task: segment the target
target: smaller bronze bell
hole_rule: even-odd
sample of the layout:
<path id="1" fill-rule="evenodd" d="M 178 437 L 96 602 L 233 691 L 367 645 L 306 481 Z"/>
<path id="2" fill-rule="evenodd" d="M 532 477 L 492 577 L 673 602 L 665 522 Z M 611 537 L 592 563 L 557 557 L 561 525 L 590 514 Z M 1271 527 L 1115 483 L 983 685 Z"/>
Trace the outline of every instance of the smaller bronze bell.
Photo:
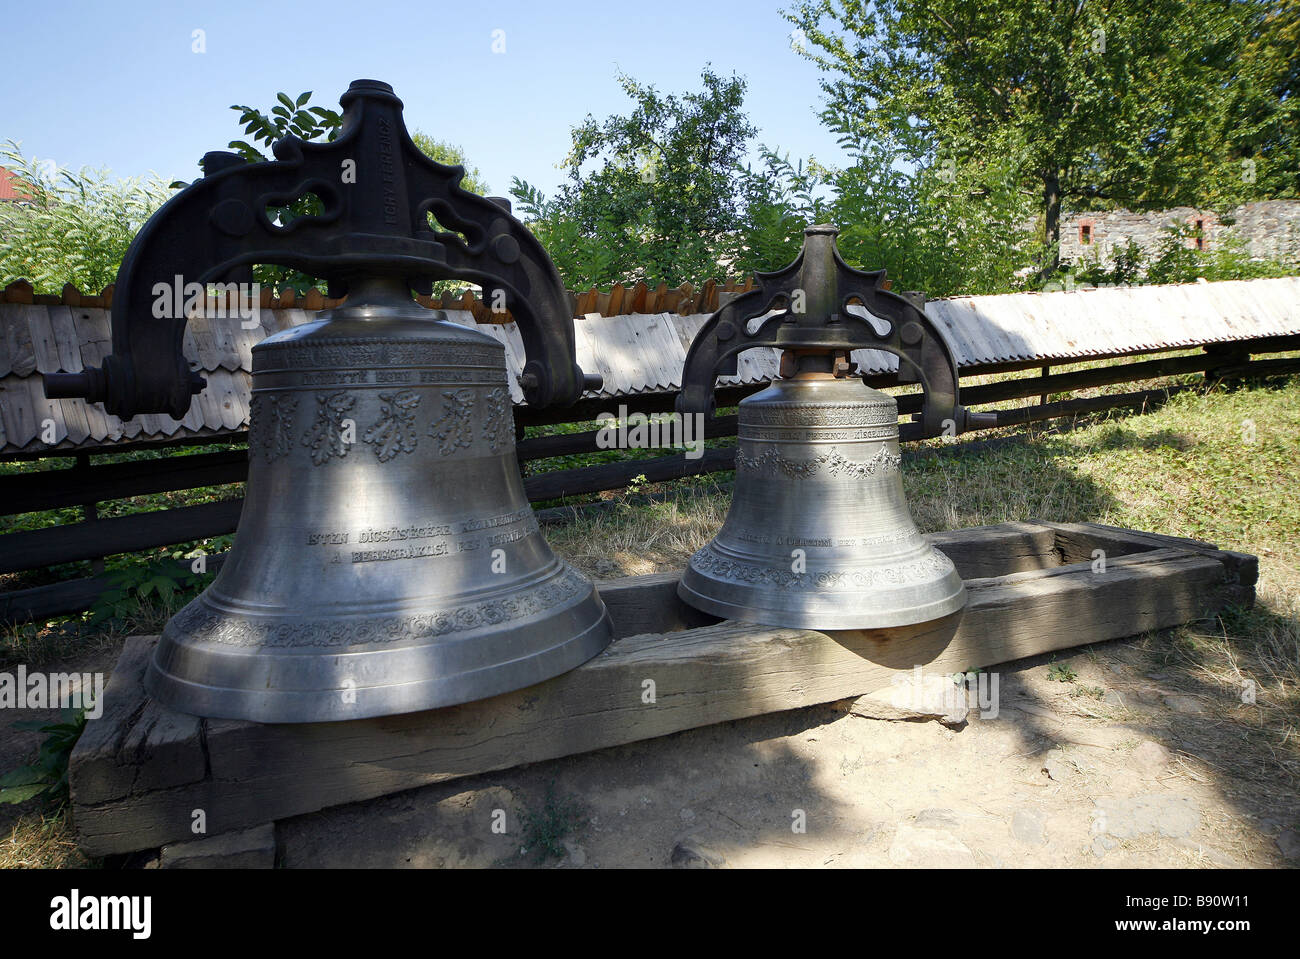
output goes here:
<path id="1" fill-rule="evenodd" d="M 715 615 L 773 625 L 832 630 L 900 627 L 942 619 L 964 608 L 967 593 L 953 563 L 922 536 L 908 509 L 902 484 L 897 401 L 865 385 L 847 360 L 850 349 L 881 349 L 899 354 L 901 378 L 921 381 L 927 402 L 911 435 L 936 435 L 949 420 L 953 432 L 979 424 L 957 402 L 956 368 L 944 341 L 914 302 L 883 289 L 884 271 L 864 273 L 845 266 L 834 246 L 834 227 L 810 227 L 800 257 L 783 271 L 759 275 L 760 287 L 719 310 L 701 329 L 687 356 L 680 407 L 687 411 L 710 409 L 714 376 L 733 372 L 737 353 L 756 346 L 781 346 L 783 379 L 740 403 L 735 489 L 728 516 L 716 537 L 692 557 L 677 589 L 684 602 Z M 803 300 L 806 310 L 776 313 L 749 333 L 747 324 L 783 300 L 791 305 Z M 885 334 L 847 308 L 853 299 L 887 325 Z"/>

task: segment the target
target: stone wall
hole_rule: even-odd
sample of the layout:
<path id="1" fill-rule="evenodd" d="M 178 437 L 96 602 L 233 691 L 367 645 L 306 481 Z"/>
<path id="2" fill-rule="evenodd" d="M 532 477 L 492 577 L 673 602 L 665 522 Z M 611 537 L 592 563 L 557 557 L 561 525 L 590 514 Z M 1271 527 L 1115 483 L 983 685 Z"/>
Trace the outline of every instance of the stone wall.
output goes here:
<path id="1" fill-rule="evenodd" d="M 1153 212 L 1135 212 L 1119 210 L 1077 214 L 1063 217 L 1061 225 L 1061 258 L 1065 263 L 1095 256 L 1109 262 L 1113 250 L 1122 248 L 1131 240 L 1149 253 L 1154 253 L 1164 236 L 1166 226 L 1178 224 L 1194 227 L 1200 221 L 1203 247 L 1212 250 L 1221 245 L 1228 234 L 1238 237 L 1253 258 L 1269 258 L 1300 266 L 1300 200 L 1268 200 L 1244 204 L 1229 211 L 1226 225 L 1212 212 L 1183 207 Z M 1197 240 L 1188 237 L 1187 246 L 1195 246 Z"/>

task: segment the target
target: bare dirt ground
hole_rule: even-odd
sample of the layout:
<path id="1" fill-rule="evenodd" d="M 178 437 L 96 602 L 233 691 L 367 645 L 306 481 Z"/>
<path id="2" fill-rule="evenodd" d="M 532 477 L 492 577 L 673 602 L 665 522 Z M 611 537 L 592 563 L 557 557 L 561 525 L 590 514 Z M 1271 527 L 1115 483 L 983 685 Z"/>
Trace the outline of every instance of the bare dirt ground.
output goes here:
<path id="1" fill-rule="evenodd" d="M 1077 673 L 1070 683 L 1048 678 L 1054 664 L 1042 657 L 999 669 L 1000 708 L 995 718 L 972 711 L 966 724 L 951 729 L 935 721 L 891 721 L 853 716 L 845 703 L 720 724 L 646 742 L 430 787 L 288 821 L 279 832 L 284 866 L 409 866 L 710 867 L 1274 867 L 1300 864 L 1300 800 L 1293 786 L 1278 790 L 1277 771 L 1252 750 L 1253 708 L 1207 690 L 1166 662 L 1167 635 L 1109 643 L 1056 660 Z"/>
<path id="2" fill-rule="evenodd" d="M 972 709 L 963 724 L 875 719 L 852 714 L 847 702 L 730 722 L 618 748 L 455 781 L 306 816 L 280 824 L 280 859 L 286 867 L 334 866 L 763 867 L 1283 867 L 1300 865 L 1300 794 L 1289 763 L 1271 747 L 1262 712 L 1179 658 L 1180 631 L 1170 631 L 997 667 L 997 711 Z M 81 864 L 66 828 L 40 819 L 33 804 L 0 807 L 0 835 L 28 852 L 16 862 Z M 57 719 L 53 711 L 0 712 L 0 769 L 29 760 L 42 734 L 12 729 L 15 719 Z M 111 670 L 115 648 L 45 667 L 51 670 Z"/>

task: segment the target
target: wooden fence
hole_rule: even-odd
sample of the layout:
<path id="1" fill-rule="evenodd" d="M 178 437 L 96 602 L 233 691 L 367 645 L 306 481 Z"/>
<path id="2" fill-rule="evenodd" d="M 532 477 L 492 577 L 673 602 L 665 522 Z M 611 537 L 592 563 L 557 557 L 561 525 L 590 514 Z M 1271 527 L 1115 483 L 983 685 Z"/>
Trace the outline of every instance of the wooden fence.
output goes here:
<path id="1" fill-rule="evenodd" d="M 70 468 L 0 477 L 0 516 L 79 506 L 86 516 L 82 522 L 0 535 L 0 573 L 13 573 L 219 536 L 236 530 L 242 499 L 98 519 L 97 504 L 110 500 L 243 482 L 248 474 L 245 448 L 132 462 L 96 464 L 82 451 Z M 1002 401 L 1038 397 L 1036 405 L 996 411 L 998 428 L 1118 408 L 1150 409 L 1175 392 L 1197 388 L 1205 381 L 1234 380 L 1300 372 L 1300 358 L 1255 356 L 1300 350 L 1300 334 L 1208 346 L 1200 353 L 1186 356 L 1138 355 L 1123 364 L 1052 374 L 1049 367 L 1030 362 L 963 369 L 963 379 L 1016 369 L 1037 369 L 1035 374 L 988 384 L 962 386 L 962 403 L 975 408 Z M 637 477 L 656 482 L 734 469 L 735 447 L 716 445 L 697 459 L 651 452 L 646 457 L 577 468 L 544 471 L 525 477 L 525 491 L 531 502 L 586 496 L 625 487 Z M 0 593 L 0 620 L 14 622 L 66 614 L 88 608 L 107 584 L 102 575 Z M 672 412 L 676 392 L 652 392 L 613 398 L 587 399 L 565 409 L 516 410 L 516 432 L 521 438 L 526 427 L 563 423 L 584 423 L 624 405 L 630 414 Z M 539 463 L 555 457 L 597 452 L 597 430 L 520 439 L 516 450 L 521 463 Z M 1049 402 L 1049 396 L 1092 388 L 1200 373 L 1204 379 L 1137 391 Z M 734 437 L 737 425 L 734 414 L 707 420 L 705 439 Z M 719 388 L 717 406 L 724 410 L 767 384 Z M 915 413 L 921 406 L 917 393 L 898 396 L 900 414 Z M 872 386 L 892 385 L 892 375 L 867 379 Z"/>
<path id="2" fill-rule="evenodd" d="M 686 315 L 714 312 L 719 306 L 719 294 L 747 292 L 755 287 L 752 275 L 742 280 L 709 280 L 697 287 L 689 282 L 670 289 L 665 282 L 652 287 L 643 281 L 614 284 L 607 293 L 593 287 L 586 291 L 568 291 L 573 318 L 581 318 L 592 313 L 609 316 L 637 313 L 676 313 Z M 115 285 L 110 284 L 97 294 L 83 294 L 70 282 L 57 294 L 37 294 L 26 280 L 17 280 L 0 289 L 0 303 L 110 309 Z M 493 311 L 477 293 L 466 290 L 459 294 L 445 292 L 438 296 L 419 295 L 415 299 L 426 308 L 469 311 L 478 323 L 506 324 L 514 321 L 509 311 Z M 301 294 L 289 289 L 275 296 L 269 287 L 261 289 L 259 309 L 301 309 L 311 311 L 333 308 L 343 303 L 344 299 L 327 297 L 317 288 Z M 218 308 L 218 297 L 209 295 L 209 302 L 214 310 Z M 239 304 L 227 302 L 219 304 L 221 309 L 232 309 Z"/>

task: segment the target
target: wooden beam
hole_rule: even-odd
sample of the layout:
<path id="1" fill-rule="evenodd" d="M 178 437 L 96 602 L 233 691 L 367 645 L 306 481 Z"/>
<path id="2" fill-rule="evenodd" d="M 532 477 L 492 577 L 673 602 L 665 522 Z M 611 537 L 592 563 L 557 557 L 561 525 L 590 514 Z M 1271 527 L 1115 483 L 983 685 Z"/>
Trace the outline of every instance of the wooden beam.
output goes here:
<path id="1" fill-rule="evenodd" d="M 1258 360 L 1214 368 L 1213 373 L 1218 380 L 1246 379 L 1288 375 L 1300 372 L 1300 358 L 1278 358 L 1266 360 Z"/>
<path id="2" fill-rule="evenodd" d="M 517 409 L 516 418 L 526 426 L 586 421 L 611 408 L 611 400 L 626 403 L 631 411 L 664 412 L 672 410 L 677 392 L 669 392 L 580 401 L 572 407 L 539 410 Z M 244 441 L 247 430 L 216 430 L 209 435 L 106 443 L 88 447 L 94 452 L 122 452 L 140 449 L 159 449 L 182 445 L 210 445 L 215 443 Z M 1230 342 L 1251 354 L 1282 352 L 1300 349 L 1300 335 L 1292 334 Z M 1041 358 L 964 367 L 958 371 L 962 379 L 999 373 L 1042 368 Z M 1054 363 L 1085 362 L 1129 356 L 1152 356 L 1194 348 L 1185 344 L 1158 349 L 1142 349 L 1076 357 L 1052 357 Z M 1256 366 L 1254 361 L 1242 368 L 1229 371 L 1239 378 L 1282 374 L 1296 371 L 1295 360 L 1284 358 L 1265 362 L 1272 365 Z M 4 454 L 3 460 L 33 460 L 56 456 L 73 456 L 86 451 L 86 446 L 67 445 L 33 451 Z M 995 388 L 1003 391 L 1020 389 L 1002 384 L 963 387 L 962 396 L 967 405 L 997 401 Z M 733 406 L 744 396 L 765 388 L 767 383 L 723 388 L 717 391 L 718 407 Z M 643 313 L 645 287 L 641 282 L 624 296 L 624 309 Z M 872 376 L 865 381 L 872 386 L 894 385 L 894 376 Z M 919 402 L 905 397 L 906 402 L 900 401 L 900 413 L 919 411 Z M 1033 389 L 1040 390 L 1045 385 L 1055 392 L 1069 391 L 1058 382 L 1046 384 L 1038 381 Z M 642 309 L 635 309 L 637 292 L 642 294 Z M 1034 396 L 1032 391 L 1001 397 Z M 1140 364 L 1131 364 L 1135 375 L 1141 375 Z M 1067 376 L 1083 375 L 1099 371 L 1081 371 Z M 1127 379 L 1113 379 L 1105 382 L 1123 382 Z M 1103 385 L 1102 381 L 1093 381 L 1089 385 Z M 915 408 L 903 408 L 916 402 Z"/>
<path id="3" fill-rule="evenodd" d="M 596 443 L 602 431 L 595 430 L 578 433 L 569 433 L 526 439 L 517 443 L 517 455 L 520 461 L 530 461 L 568 455 L 599 452 L 600 448 Z M 705 418 L 703 439 L 736 436 L 738 417 L 734 414 L 727 416 Z"/>
<path id="4" fill-rule="evenodd" d="M 14 572 L 128 552 L 132 552 L 229 533 L 236 529 L 243 502 L 241 498 L 213 503 L 171 509 L 7 534 L 0 537 L 0 573 Z"/>
<path id="5" fill-rule="evenodd" d="M 1119 557 L 1101 575 L 1082 563 L 966 580 L 970 600 L 963 617 L 903 630 L 824 632 L 723 622 L 675 631 L 623 635 L 604 653 L 572 671 L 527 689 L 460 706 L 379 719 L 300 725 L 266 725 L 224 720 L 199 720 L 162 708 L 145 697 L 140 683 L 155 639 L 130 639 L 106 690 L 104 716 L 88 726 L 70 761 L 75 822 L 83 851 L 92 856 L 134 851 L 190 838 L 191 811 L 204 808 L 211 835 L 442 781 L 633 742 L 696 727 L 855 697 L 889 687 L 893 678 L 918 666 L 939 675 L 995 665 L 1043 653 L 1180 625 L 1219 610 L 1225 595 L 1225 566 L 1208 555 L 1162 547 Z M 627 609 L 660 607 L 674 600 L 670 580 L 657 576 L 604 585 L 617 623 L 634 624 Z M 655 682 L 655 702 L 642 700 L 647 679 Z"/>
<path id="6" fill-rule="evenodd" d="M 674 411 L 678 391 L 651 392 L 617 397 L 603 397 L 579 400 L 571 406 L 540 409 L 516 408 L 514 412 L 516 423 L 526 427 L 594 421 L 601 412 L 616 413 L 620 405 L 625 406 L 630 413 L 661 413 Z M 769 384 L 764 382 L 750 385 L 718 388 L 715 392 L 717 409 L 724 409 L 737 405 L 741 399 L 767 388 Z"/>
<path id="7" fill-rule="evenodd" d="M 123 462 L 0 476 L 0 515 L 51 509 L 149 494 L 244 482 L 247 477 L 247 450 L 241 449 L 185 456 Z"/>
<path id="8" fill-rule="evenodd" d="M 98 465 L 82 470 L 53 471 L 0 477 L 0 515 L 47 509 L 144 494 L 242 482 L 247 478 L 246 450 L 240 449 L 171 459 Z M 966 388 L 962 392 L 963 403 L 970 406 L 1045 393 L 1067 392 L 1090 387 L 1206 370 L 1222 362 L 1221 358 L 1201 354 L 1043 377 L 1034 377 Z M 526 439 L 519 444 L 518 454 L 521 461 L 596 451 L 596 431 Z M 1040 419 L 1081 411 L 1136 404 L 1156 394 L 1150 390 L 1143 394 L 1127 394 L 1062 401 L 1063 406 L 1043 405 L 1028 408 Z M 658 393 L 626 398 L 629 413 L 672 412 L 677 393 Z M 1242 364 L 1231 371 L 1237 377 L 1300 369 L 1300 360 L 1285 359 Z M 610 410 L 610 400 L 583 401 L 592 408 L 566 409 L 564 422 L 579 421 Z M 706 422 L 706 438 L 735 435 L 735 417 L 715 417 Z M 906 415 L 921 410 L 920 394 L 898 396 L 900 413 Z M 1006 423 L 1029 422 L 1024 411 L 1004 411 Z M 527 426 L 534 417 L 526 410 L 518 410 L 517 423 Z M 719 394 L 720 407 L 739 401 L 741 396 Z M 883 385 L 891 377 L 875 377 L 876 385 Z M 744 390 L 746 396 L 760 387 Z"/>
<path id="9" fill-rule="evenodd" d="M 1201 383 L 1171 386 L 1166 388 L 1069 400 L 1015 409 L 996 411 L 998 427 L 1022 424 L 1061 417 L 1124 407 L 1155 407 L 1161 405 L 1172 395 L 1190 389 L 1201 389 Z M 899 431 L 905 431 L 907 423 Z"/>
<path id="10" fill-rule="evenodd" d="M 1030 396 L 1067 392 L 1106 385 L 1152 379 L 1203 371 L 1223 361 L 1201 354 L 1191 356 L 1167 358 L 1136 363 L 1064 373 L 1042 375 L 961 388 L 962 404 L 971 405 L 998 402 Z"/>
<path id="11" fill-rule="evenodd" d="M 1213 559 L 1224 566 L 1227 587 L 1226 600 L 1244 606 L 1253 605 L 1259 570 L 1258 558 L 1251 554 L 1219 549 L 1214 544 L 1189 538 L 1146 532 L 1138 532 L 1096 523 L 1061 523 L 1034 519 L 1031 524 L 1052 531 L 1064 563 L 1091 562 L 1100 549 L 1108 562 L 1113 558 L 1151 549 L 1172 548 L 1195 552 Z"/>
<path id="12" fill-rule="evenodd" d="M 734 469 L 736 447 L 725 447 L 706 451 L 697 459 L 688 459 L 685 454 L 651 459 L 639 459 L 549 472 L 524 478 L 525 492 L 531 503 L 625 487 L 638 476 L 645 476 L 645 482 L 661 482 L 696 475 Z"/>

